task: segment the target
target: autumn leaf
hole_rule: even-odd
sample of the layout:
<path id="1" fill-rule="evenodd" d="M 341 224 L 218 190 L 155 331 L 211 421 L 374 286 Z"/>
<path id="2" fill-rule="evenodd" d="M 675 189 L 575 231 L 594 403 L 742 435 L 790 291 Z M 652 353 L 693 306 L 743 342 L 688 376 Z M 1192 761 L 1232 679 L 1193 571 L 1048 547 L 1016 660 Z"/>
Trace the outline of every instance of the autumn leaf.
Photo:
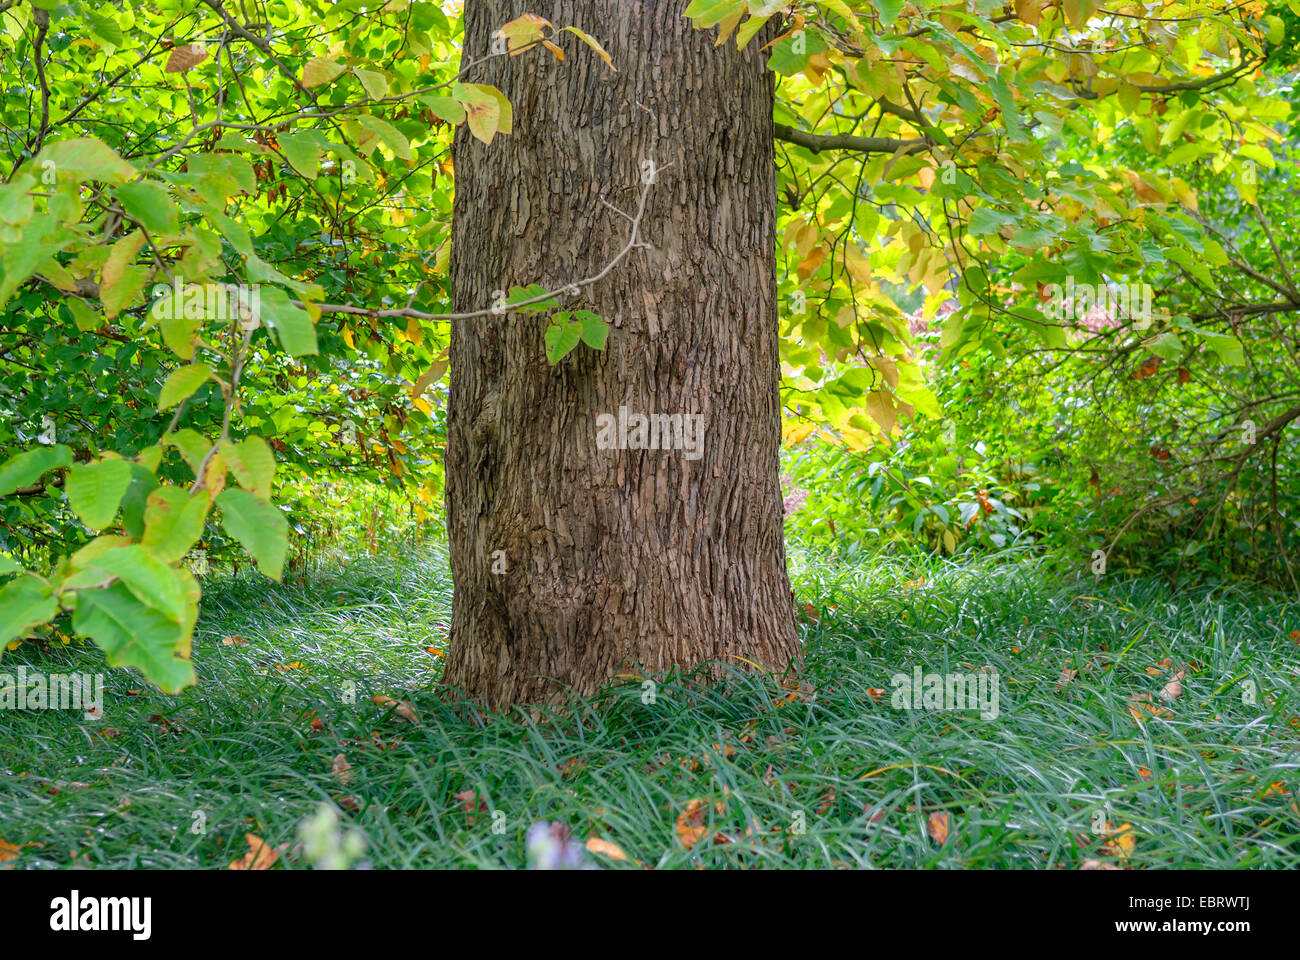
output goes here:
<path id="1" fill-rule="evenodd" d="M 174 47 L 164 68 L 165 73 L 185 72 L 207 58 L 208 53 L 203 44 L 198 43 Z"/>
<path id="2" fill-rule="evenodd" d="M 1162 689 L 1158 695 L 1163 699 L 1167 701 L 1171 701 L 1181 696 L 1183 692 L 1183 688 L 1180 681 L 1185 675 L 1186 671 L 1180 670 L 1175 675 Z"/>
<path id="3" fill-rule="evenodd" d="M 551 26 L 550 22 L 535 14 L 527 13 L 503 25 L 493 36 L 507 40 L 507 49 L 510 56 L 516 56 L 542 40 L 546 29 Z"/>
<path id="4" fill-rule="evenodd" d="M 343 785 L 350 783 L 352 779 L 352 766 L 343 753 L 340 753 L 334 758 L 331 769 L 332 775 L 336 781 Z"/>
<path id="5" fill-rule="evenodd" d="M 258 836 L 249 833 L 244 836 L 250 850 L 242 857 L 230 863 L 228 870 L 269 870 L 279 858 L 279 852 L 270 846 Z"/>
<path id="6" fill-rule="evenodd" d="M 617 861 L 625 861 L 627 857 L 623 850 L 617 845 L 611 842 L 592 835 L 586 842 L 586 849 L 590 852 L 603 855 Z"/>
<path id="7" fill-rule="evenodd" d="M 1136 837 L 1131 824 L 1125 823 L 1114 829 L 1107 821 L 1104 833 L 1108 838 L 1103 844 L 1101 848 L 1103 852 L 1121 859 L 1126 859 L 1134 852 L 1136 844 Z"/>
<path id="8" fill-rule="evenodd" d="M 675 824 L 675 831 L 678 838 L 686 850 L 692 849 L 706 833 L 707 829 L 704 824 L 707 809 L 701 799 L 696 798 L 689 801 L 687 805 L 678 817 Z"/>
<path id="9" fill-rule="evenodd" d="M 562 28 L 562 32 L 571 32 L 594 50 L 613 72 L 617 72 L 617 69 L 613 66 L 611 57 L 600 44 L 592 37 L 577 27 L 569 26 Z"/>
<path id="10" fill-rule="evenodd" d="M 372 697 L 372 702 L 382 707 L 393 707 L 398 714 L 413 723 L 419 723 L 419 719 L 412 704 L 408 701 L 398 701 L 390 697 L 381 694 Z"/>
<path id="11" fill-rule="evenodd" d="M 939 845 L 945 844 L 950 832 L 950 814 L 946 812 L 934 812 L 929 815 L 927 825 L 929 836 Z"/>

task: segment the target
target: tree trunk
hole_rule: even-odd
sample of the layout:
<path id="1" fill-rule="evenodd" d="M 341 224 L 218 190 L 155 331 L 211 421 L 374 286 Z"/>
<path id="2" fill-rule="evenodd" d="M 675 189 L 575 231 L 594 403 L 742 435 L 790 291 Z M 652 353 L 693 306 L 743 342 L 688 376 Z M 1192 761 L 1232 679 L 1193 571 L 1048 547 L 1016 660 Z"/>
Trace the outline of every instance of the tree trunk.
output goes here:
<path id="1" fill-rule="evenodd" d="M 492 304 L 494 291 L 543 283 L 547 290 L 599 272 L 628 241 L 628 221 L 599 202 L 604 200 L 632 214 L 642 193 L 643 161 L 665 165 L 649 192 L 642 234 L 650 247 L 634 250 L 602 280 L 561 301 L 566 309 L 591 309 L 611 324 L 604 352 L 583 345 L 552 367 L 544 346 L 546 315 L 530 312 L 455 322 L 450 347 L 450 399 L 445 484 L 455 599 L 445 680 L 495 707 L 552 700 L 566 689 L 588 695 L 617 674 L 658 674 L 711 661 L 783 670 L 800 656 L 782 534 L 778 339 L 774 240 L 773 79 L 766 69 L 762 35 L 740 53 L 732 42 L 713 47 L 713 31 L 696 31 L 682 15 L 687 2 L 629 3 L 628 0 L 466 3 L 464 64 L 488 54 L 492 32 L 524 11 L 594 35 L 611 52 L 616 73 L 570 33 L 559 35 L 567 58 L 561 63 L 543 49 L 493 59 L 471 70 L 464 81 L 497 85 L 514 105 L 513 135 L 499 135 L 489 147 L 462 128 L 453 143 L 456 178 L 451 274 L 456 311 L 480 310 Z M 636 414 L 703 415 L 687 421 L 680 440 L 688 449 L 632 449 L 638 444 Z M 690 449 L 690 424 L 703 425 L 702 445 Z M 628 425 L 627 449 L 621 447 L 620 407 Z"/>

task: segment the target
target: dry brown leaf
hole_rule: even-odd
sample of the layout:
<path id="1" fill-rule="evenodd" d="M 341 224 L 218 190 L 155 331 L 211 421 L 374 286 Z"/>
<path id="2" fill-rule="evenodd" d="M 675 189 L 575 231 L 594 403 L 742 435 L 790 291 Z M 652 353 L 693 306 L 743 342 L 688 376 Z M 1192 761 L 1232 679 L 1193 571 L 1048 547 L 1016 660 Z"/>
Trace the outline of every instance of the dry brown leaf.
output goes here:
<path id="1" fill-rule="evenodd" d="M 334 758 L 332 765 L 332 774 L 339 783 L 345 785 L 351 782 L 352 776 L 352 766 L 346 758 L 345 754 L 341 753 Z"/>
<path id="2" fill-rule="evenodd" d="M 221 644 L 229 646 L 246 645 L 247 641 L 239 635 L 231 635 L 222 638 Z"/>
<path id="3" fill-rule="evenodd" d="M 1171 701 L 1179 697 L 1183 694 L 1183 688 L 1180 681 L 1186 674 L 1186 670 L 1179 670 L 1175 675 L 1162 689 L 1158 695 L 1163 699 L 1167 701 Z"/>
<path id="4" fill-rule="evenodd" d="M 676 835 L 686 850 L 690 850 L 706 833 L 704 822 L 706 809 L 702 800 L 696 798 L 689 801 L 686 807 L 678 817 L 675 824 Z"/>
<path id="5" fill-rule="evenodd" d="M 279 852 L 256 835 L 249 833 L 244 836 L 250 850 L 242 857 L 230 863 L 228 870 L 269 870 L 279 858 Z"/>
<path id="6" fill-rule="evenodd" d="M 1119 870 L 1123 868 L 1111 862 L 1105 862 L 1094 859 L 1088 859 L 1083 861 L 1079 868 L 1081 870 Z"/>
<path id="7" fill-rule="evenodd" d="M 928 832 L 932 840 L 942 846 L 949 837 L 950 829 L 950 814 L 946 812 L 934 812 L 929 815 L 927 824 Z"/>
<path id="8" fill-rule="evenodd" d="M 174 47 L 164 68 L 164 73 L 174 73 L 187 71 L 208 57 L 208 53 L 204 45 L 197 43 Z"/>

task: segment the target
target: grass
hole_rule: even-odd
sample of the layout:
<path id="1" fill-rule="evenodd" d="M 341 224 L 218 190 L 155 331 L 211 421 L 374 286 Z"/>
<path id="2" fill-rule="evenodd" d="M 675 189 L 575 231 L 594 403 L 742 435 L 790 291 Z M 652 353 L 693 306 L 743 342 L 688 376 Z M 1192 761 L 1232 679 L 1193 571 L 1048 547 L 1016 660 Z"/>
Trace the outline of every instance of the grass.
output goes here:
<path id="1" fill-rule="evenodd" d="M 377 867 L 518 867 L 526 862 L 524 835 L 534 821 L 563 821 L 580 841 L 594 834 L 617 845 L 629 859 L 590 856 L 606 867 L 963 867 L 1078 868 L 1088 859 L 1129 867 L 1300 867 L 1298 653 L 1288 633 L 1300 625 L 1300 606 L 1272 595 L 1232 589 L 1171 594 L 1157 581 L 1056 584 L 1031 560 L 1006 565 L 877 559 L 859 567 L 830 566 L 797 554 L 792 559 L 807 654 L 804 690 L 789 690 L 768 677 L 741 674 L 713 687 L 684 676 L 661 682 L 651 703 L 639 683 L 624 684 L 542 723 L 488 715 L 440 700 L 434 688 L 451 598 L 445 554 L 436 546 L 398 558 L 372 558 L 321 568 L 280 587 L 244 576 L 209 581 L 194 654 L 201 685 L 178 696 L 161 695 L 127 672 L 108 672 L 104 720 L 87 725 L 67 711 L 0 712 L 0 839 L 21 849 L 11 866 L 218 867 L 246 853 L 245 833 L 275 845 L 294 842 L 299 823 L 324 801 L 343 808 L 345 822 L 365 835 L 368 861 Z M 920 665 L 927 674 L 994 668 L 999 681 L 998 714 L 893 708 L 890 678 Z M 85 670 L 94 651 L 23 645 L 0 669 Z M 1181 695 L 1167 704 L 1155 696 L 1169 681 L 1171 669 L 1188 664 Z M 371 700 L 376 694 L 411 701 L 418 724 Z M 346 785 L 331 770 L 340 753 L 351 764 Z M 302 869 L 310 858 L 281 856 L 280 865 Z"/>

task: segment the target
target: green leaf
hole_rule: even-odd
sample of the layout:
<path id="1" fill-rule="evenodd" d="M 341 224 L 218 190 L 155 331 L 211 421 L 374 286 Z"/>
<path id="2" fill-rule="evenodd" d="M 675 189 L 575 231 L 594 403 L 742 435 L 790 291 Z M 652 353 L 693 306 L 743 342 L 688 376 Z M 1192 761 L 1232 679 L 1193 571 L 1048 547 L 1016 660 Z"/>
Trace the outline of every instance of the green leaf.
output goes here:
<path id="1" fill-rule="evenodd" d="M 191 593 L 187 582 L 188 572 L 170 566 L 151 554 L 142 545 L 125 543 L 117 546 L 112 544 L 79 566 L 78 571 L 61 585 L 64 590 L 101 584 L 116 577 L 143 603 L 163 613 L 170 619 L 182 624 L 192 613 L 197 613 L 197 606 L 191 611 Z"/>
<path id="2" fill-rule="evenodd" d="M 276 581 L 280 580 L 287 549 L 288 522 L 276 507 L 243 490 L 229 489 L 218 495 L 217 502 L 222 511 L 222 522 L 226 530 L 246 548 L 264 574 Z"/>
<path id="3" fill-rule="evenodd" d="M 67 179 L 78 181 L 96 180 L 111 183 L 121 183 L 134 177 L 138 170 L 97 138 L 76 138 L 47 145 L 32 162 L 34 170 L 40 172 L 51 171 L 59 183 Z"/>
<path id="4" fill-rule="evenodd" d="M 4 645 L 17 638 L 24 637 L 28 630 L 53 618 L 58 611 L 58 604 L 49 585 L 41 578 L 32 574 L 27 574 L 12 581 L 0 588 L 0 654 Z"/>
<path id="5" fill-rule="evenodd" d="M 553 321 L 546 331 L 544 337 L 548 361 L 552 364 L 556 363 L 574 349 L 581 342 L 584 328 L 582 323 L 567 321 L 567 314 L 559 314 L 555 319 L 565 318 L 566 322 L 560 323 Z"/>
<path id="6" fill-rule="evenodd" d="M 293 303 L 285 292 L 277 287 L 262 287 L 260 291 L 261 318 L 276 331 L 283 349 L 292 356 L 315 355 L 318 351 L 314 325 L 310 316 L 303 308 Z"/>
<path id="7" fill-rule="evenodd" d="M 578 310 L 575 315 L 581 322 L 581 338 L 583 343 L 595 350 L 603 350 L 605 346 L 609 327 L 607 322 L 597 314 L 586 310 Z"/>
<path id="8" fill-rule="evenodd" d="M 79 331 L 86 332 L 98 329 L 105 321 L 102 315 L 93 310 L 77 297 L 70 297 L 64 301 L 72 315 Z"/>
<path id="9" fill-rule="evenodd" d="M 31 486 L 47 471 L 69 466 L 72 462 L 72 450 L 63 444 L 47 448 L 39 448 L 16 455 L 0 466 L 0 496 L 6 496 L 20 489 Z"/>
<path id="10" fill-rule="evenodd" d="M 90 636 L 105 653 L 110 666 L 133 667 L 140 670 L 148 680 L 167 693 L 174 693 L 195 682 L 194 668 L 189 659 L 190 643 L 184 626 L 162 611 L 143 602 L 122 582 L 103 589 L 79 591 L 73 625 L 76 632 Z"/>
<path id="11" fill-rule="evenodd" d="M 969 225 L 969 233 L 973 236 L 978 236 L 998 233 L 1003 227 L 1015 222 L 1015 217 L 989 207 L 979 207 L 972 212 Z"/>
<path id="12" fill-rule="evenodd" d="M 165 563 L 175 563 L 185 556 L 202 534 L 209 502 L 206 494 L 187 495 L 185 491 L 175 487 L 160 487 L 148 495 L 144 518 L 143 546 Z"/>
<path id="13" fill-rule="evenodd" d="M 388 95 L 389 87 L 388 78 L 382 73 L 355 67 L 351 70 L 360 81 L 368 96 L 373 99 L 382 99 Z"/>
<path id="14" fill-rule="evenodd" d="M 333 81 L 345 70 L 344 66 L 326 57 L 318 57 L 308 61 L 304 68 L 302 76 L 302 83 L 304 87 L 311 88 Z"/>
<path id="15" fill-rule="evenodd" d="M 367 114 L 362 114 L 355 118 L 360 125 L 376 134 L 393 152 L 396 156 L 403 160 L 411 160 L 410 144 L 406 137 L 392 125 L 381 118 Z"/>
<path id="16" fill-rule="evenodd" d="M 105 459 L 85 464 L 75 464 L 69 471 L 66 482 L 66 493 L 72 510 L 90 527 L 98 530 L 109 526 L 131 481 L 131 467 L 127 461 L 119 459 Z"/>
<path id="17" fill-rule="evenodd" d="M 316 134 L 305 133 L 292 133 L 281 135 L 278 140 L 280 150 L 295 170 L 309 180 L 313 180 L 318 176 L 321 147 Z"/>
<path id="18" fill-rule="evenodd" d="M 160 412 L 173 406 L 188 398 L 212 376 L 212 370 L 207 364 L 199 362 L 180 367 L 172 372 L 164 383 L 159 395 L 157 408 Z"/>
<path id="19" fill-rule="evenodd" d="M 269 500 L 276 466 L 274 456 L 267 442 L 261 436 L 251 436 L 236 444 L 224 443 L 221 451 L 227 465 L 241 486 L 261 499 Z"/>
<path id="20" fill-rule="evenodd" d="M 155 237 L 172 234 L 177 231 L 177 208 L 166 191 L 156 184 L 144 181 L 136 181 L 118 187 L 115 192 L 125 211 L 132 219 L 141 224 Z"/>
<path id="21" fill-rule="evenodd" d="M 418 96 L 419 101 L 427 106 L 437 117 L 454 125 L 461 123 L 465 120 L 465 108 L 453 98 L 427 95 Z"/>

